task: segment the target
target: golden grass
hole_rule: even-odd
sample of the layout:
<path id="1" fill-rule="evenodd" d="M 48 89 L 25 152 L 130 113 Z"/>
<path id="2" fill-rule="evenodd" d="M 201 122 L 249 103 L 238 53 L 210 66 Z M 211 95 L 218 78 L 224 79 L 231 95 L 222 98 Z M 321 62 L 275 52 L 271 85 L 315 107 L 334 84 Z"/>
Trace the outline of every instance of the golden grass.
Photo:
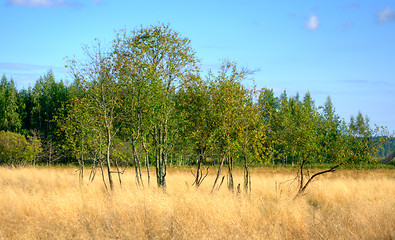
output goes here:
<path id="1" fill-rule="evenodd" d="M 75 169 L 53 168 L 22 168 L 18 169 L 0 168 L 0 239 L 197 239 L 395 239 L 395 170 L 353 171 L 341 171 L 321 177 L 310 186 L 306 195 L 293 201 L 296 183 L 292 181 L 283 182 L 294 177 L 293 172 L 289 170 L 267 169 L 252 169 L 252 193 L 250 197 L 230 194 L 224 185 L 218 193 L 210 194 L 211 187 L 214 180 L 214 169 L 198 190 L 191 186 L 193 178 L 188 169 L 170 169 L 167 178 L 168 186 L 165 194 L 156 188 L 154 179 L 151 187 L 139 188 L 135 186 L 134 173 L 131 169 L 124 174 L 122 188 L 117 184 L 113 193 L 109 197 L 98 175 L 93 183 L 80 186 L 78 182 L 78 174 Z M 235 177 L 236 183 L 242 182 L 242 172 L 238 170 Z"/>

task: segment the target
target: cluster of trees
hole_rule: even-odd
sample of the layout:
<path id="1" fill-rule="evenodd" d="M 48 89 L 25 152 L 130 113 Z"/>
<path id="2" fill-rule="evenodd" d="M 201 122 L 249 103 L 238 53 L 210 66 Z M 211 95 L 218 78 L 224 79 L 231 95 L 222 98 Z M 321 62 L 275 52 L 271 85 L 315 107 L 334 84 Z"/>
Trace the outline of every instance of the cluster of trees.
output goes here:
<path id="1" fill-rule="evenodd" d="M 379 152 L 377 156 L 380 158 L 384 158 L 391 154 L 394 151 L 395 147 L 395 138 L 391 138 L 383 144 L 382 148 L 379 149 Z"/>
<path id="2" fill-rule="evenodd" d="M 248 192 L 251 188 L 249 166 L 256 163 L 267 164 L 285 163 L 299 166 L 301 193 L 314 176 L 304 181 L 305 169 L 310 163 L 330 163 L 332 167 L 325 171 L 333 171 L 342 164 L 371 161 L 380 144 L 379 132 L 370 128 L 368 118 L 359 113 L 348 124 L 337 116 L 329 96 L 323 107 L 316 107 L 309 93 L 301 99 L 299 95 L 289 97 L 285 91 L 280 97 L 276 97 L 271 89 L 247 88 L 245 82 L 250 81 L 251 71 L 238 67 L 236 63 L 225 61 L 217 72 L 210 71 L 204 75 L 188 39 L 182 37 L 167 25 L 156 25 L 131 31 L 121 30 L 110 46 L 97 43 L 90 47 L 85 47 L 85 60 L 72 59 L 67 62 L 74 82 L 67 87 L 61 81 L 57 83 L 51 71 L 38 80 L 33 89 L 17 91 L 12 81 L 3 76 L 0 86 L 0 130 L 17 133 L 24 138 L 26 145 L 34 145 L 34 154 L 24 158 L 49 163 L 56 161 L 77 163 L 80 168 L 80 180 L 83 181 L 86 163 L 91 168 L 89 179 L 93 179 L 97 170 L 101 171 L 105 185 L 112 189 L 114 185 L 113 174 L 117 174 L 120 182 L 123 167 L 130 165 L 135 167 L 137 184 L 144 185 L 141 167 L 147 167 L 148 185 L 150 181 L 150 164 L 155 166 L 157 185 L 166 188 L 166 167 L 170 164 L 195 163 L 194 185 L 199 186 L 208 174 L 208 166 L 218 164 L 217 177 L 213 186 L 213 191 L 222 185 L 221 174 L 224 165 L 228 168 L 228 188 L 233 192 L 235 188 L 232 172 L 235 163 L 245 167 L 244 189 Z"/>
<path id="3" fill-rule="evenodd" d="M 52 70 L 44 75 L 36 82 L 34 87 L 18 91 L 12 78 L 8 80 L 5 75 L 2 76 L 0 84 L 0 131 L 16 133 L 14 135 L 3 133 L 0 140 L 4 145 L 9 139 L 13 139 L 28 148 L 29 142 L 34 144 L 34 149 L 42 149 L 33 151 L 34 157 L 25 157 L 23 160 L 15 162 L 8 162 L 4 160 L 9 158 L 2 158 L 1 162 L 8 164 L 15 165 L 15 163 L 22 163 L 31 162 L 32 165 L 39 162 L 44 162 L 48 164 L 61 160 L 66 161 L 63 154 L 59 151 L 61 146 L 60 127 L 55 123 L 56 118 L 64 113 L 65 109 L 64 107 L 71 98 L 69 92 L 69 88 L 64 85 L 62 81 L 56 82 Z M 13 147 L 19 151 L 22 157 L 24 149 L 10 143 L 9 147 Z M 1 148 L 4 154 L 11 153 L 5 148 Z"/>

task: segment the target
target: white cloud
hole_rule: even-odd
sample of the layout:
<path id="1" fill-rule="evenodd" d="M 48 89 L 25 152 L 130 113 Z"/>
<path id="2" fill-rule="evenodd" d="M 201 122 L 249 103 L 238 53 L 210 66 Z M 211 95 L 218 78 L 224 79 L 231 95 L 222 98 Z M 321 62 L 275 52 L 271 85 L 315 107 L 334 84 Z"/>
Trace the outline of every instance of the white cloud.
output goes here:
<path id="1" fill-rule="evenodd" d="M 379 23 L 382 24 L 388 21 L 395 21 L 395 12 L 393 11 L 392 10 L 388 5 L 385 9 L 380 12 L 379 13 Z"/>
<path id="2" fill-rule="evenodd" d="M 37 8 L 42 7 L 46 8 L 57 7 L 76 7 L 80 6 L 80 4 L 76 2 L 72 2 L 65 0 L 8 0 L 6 5 L 13 6 L 33 7 Z"/>
<path id="3" fill-rule="evenodd" d="M 312 15 L 307 22 L 305 26 L 307 29 L 311 30 L 315 30 L 319 28 L 320 23 L 318 17 L 316 15 Z"/>

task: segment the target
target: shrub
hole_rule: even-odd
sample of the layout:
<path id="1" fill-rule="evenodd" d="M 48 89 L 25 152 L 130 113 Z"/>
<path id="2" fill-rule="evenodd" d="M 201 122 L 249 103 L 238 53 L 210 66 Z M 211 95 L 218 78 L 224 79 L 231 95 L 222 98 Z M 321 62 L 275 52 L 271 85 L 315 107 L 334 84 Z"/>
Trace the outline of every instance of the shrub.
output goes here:
<path id="1" fill-rule="evenodd" d="M 0 165 L 19 166 L 25 166 L 27 162 L 33 162 L 37 155 L 42 151 L 41 144 L 40 140 L 35 137 L 31 137 L 27 141 L 26 137 L 18 133 L 8 132 L 4 131 L 0 131 Z"/>

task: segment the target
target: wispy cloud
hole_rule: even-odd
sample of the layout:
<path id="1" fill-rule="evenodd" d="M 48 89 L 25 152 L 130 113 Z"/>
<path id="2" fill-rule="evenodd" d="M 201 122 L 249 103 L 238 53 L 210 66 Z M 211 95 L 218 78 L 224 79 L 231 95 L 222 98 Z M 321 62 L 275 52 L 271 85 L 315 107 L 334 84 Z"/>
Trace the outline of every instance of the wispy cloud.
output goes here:
<path id="1" fill-rule="evenodd" d="M 37 65 L 33 65 L 18 63 L 0 63 L 0 69 L 5 70 L 34 70 L 41 69 L 41 67 Z"/>
<path id="2" fill-rule="evenodd" d="M 386 81 L 382 81 L 364 80 L 353 79 L 350 79 L 346 80 L 340 80 L 337 82 L 344 83 L 355 85 L 376 85 L 374 86 L 381 85 L 390 85 L 390 83 Z"/>
<path id="3" fill-rule="evenodd" d="M 4 74 L 8 77 L 13 78 L 18 89 L 20 89 L 34 86 L 35 83 L 40 77 L 51 69 L 54 73 L 57 79 L 67 79 L 67 71 L 65 67 L 55 66 L 37 65 L 21 63 L 14 63 L 0 62 L 0 73 Z"/>
<path id="4" fill-rule="evenodd" d="M 231 46 L 227 45 L 229 46 L 221 45 L 201 45 L 200 48 L 207 49 L 219 49 L 223 50 L 222 49 L 226 50 L 231 49 L 236 49 L 235 47 Z"/>
<path id="5" fill-rule="evenodd" d="M 12 78 L 14 80 L 17 90 L 26 89 L 30 87 L 33 87 L 42 74 L 36 73 L 14 73 L 10 74 L 6 74 L 7 79 L 8 78 Z"/>
<path id="6" fill-rule="evenodd" d="M 358 3 L 355 3 L 351 4 L 343 5 L 342 8 L 360 8 L 360 4 Z"/>
<path id="7" fill-rule="evenodd" d="M 344 32 L 352 30 L 353 26 L 354 28 L 354 23 L 352 22 L 347 22 L 343 24 L 342 27 L 342 31 L 346 31 Z"/>
<path id="8" fill-rule="evenodd" d="M 391 21 L 395 21 L 395 13 L 388 5 L 384 10 L 380 11 L 378 15 L 378 22 L 379 24 L 383 24 L 383 23 Z"/>
<path id="9" fill-rule="evenodd" d="M 59 74 L 64 75 L 68 72 L 67 71 L 65 67 L 55 66 L 34 65 L 30 64 L 18 63 L 1 63 L 0 61 L 0 72 L 17 73 L 39 74 L 42 74 L 51 69 L 55 72 Z"/>
<path id="10" fill-rule="evenodd" d="M 309 19 L 305 25 L 305 27 L 309 30 L 316 30 L 318 29 L 320 24 L 319 19 L 316 15 L 313 14 Z"/>
<path id="11" fill-rule="evenodd" d="M 298 14 L 294 12 L 290 12 L 286 15 L 289 15 L 287 16 L 293 19 L 296 19 L 300 17 L 299 14 Z"/>
<path id="12" fill-rule="evenodd" d="M 36 8 L 51 8 L 64 7 L 77 8 L 82 6 L 82 4 L 74 1 L 62 0 L 7 0 L 6 5 L 9 6 L 18 6 Z"/>
<path id="13" fill-rule="evenodd" d="M 54 67 L 47 66 L 37 65 L 36 65 L 20 63 L 0 63 L 0 69 L 3 70 L 12 70 L 23 71 L 42 70 L 47 70 Z M 58 71 L 58 69 L 64 69 L 60 67 L 55 67 Z"/>

